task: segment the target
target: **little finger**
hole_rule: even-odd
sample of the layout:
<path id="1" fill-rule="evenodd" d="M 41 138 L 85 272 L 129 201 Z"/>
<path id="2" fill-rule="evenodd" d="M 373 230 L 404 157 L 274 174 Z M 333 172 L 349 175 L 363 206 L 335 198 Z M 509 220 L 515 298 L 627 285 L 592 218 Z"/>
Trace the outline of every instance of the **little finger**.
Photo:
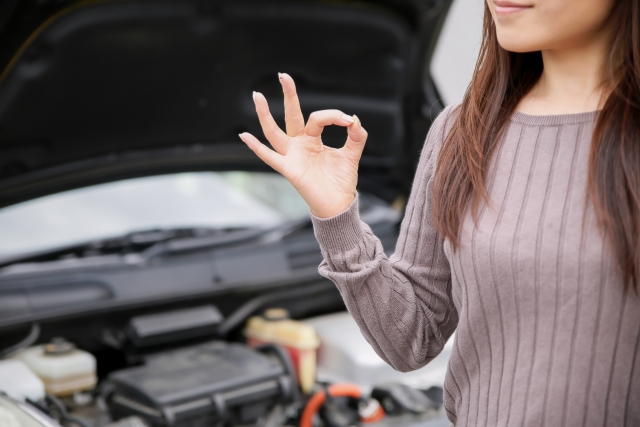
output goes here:
<path id="1" fill-rule="evenodd" d="M 278 172 L 282 173 L 284 164 L 284 157 L 278 153 L 270 149 L 259 141 L 259 140 L 249 133 L 245 133 L 239 134 L 240 139 L 262 160 L 268 165 Z"/>

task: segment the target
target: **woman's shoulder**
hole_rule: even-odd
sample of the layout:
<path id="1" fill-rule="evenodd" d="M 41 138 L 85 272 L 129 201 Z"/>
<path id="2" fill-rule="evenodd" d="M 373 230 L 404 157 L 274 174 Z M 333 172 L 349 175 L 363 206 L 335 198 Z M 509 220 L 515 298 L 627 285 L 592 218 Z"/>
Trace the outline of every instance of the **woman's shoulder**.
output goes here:
<path id="1" fill-rule="evenodd" d="M 436 120 L 450 118 L 455 117 L 457 114 L 461 106 L 460 102 L 455 104 L 450 104 L 444 107 L 442 111 L 440 112 L 436 118 Z"/>
<path id="2" fill-rule="evenodd" d="M 435 131 L 441 135 L 442 135 L 442 140 L 450 130 L 459 112 L 461 104 L 452 104 L 447 106 L 441 111 L 433 122 L 429 133 Z"/>
<path id="3" fill-rule="evenodd" d="M 454 123 L 459 111 L 460 104 L 453 104 L 445 107 L 433 121 L 428 133 L 425 143 L 425 150 L 430 154 L 439 152 L 441 146 L 447 135 L 451 129 Z"/>

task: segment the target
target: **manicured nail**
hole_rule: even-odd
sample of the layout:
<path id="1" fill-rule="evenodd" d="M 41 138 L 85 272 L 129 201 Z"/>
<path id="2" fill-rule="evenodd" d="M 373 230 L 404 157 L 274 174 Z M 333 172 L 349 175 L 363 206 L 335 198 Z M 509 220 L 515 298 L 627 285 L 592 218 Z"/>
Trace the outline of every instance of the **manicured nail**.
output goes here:
<path id="1" fill-rule="evenodd" d="M 354 122 L 354 118 L 351 116 L 344 114 L 343 115 L 343 120 L 344 120 L 351 124 L 352 123 Z"/>

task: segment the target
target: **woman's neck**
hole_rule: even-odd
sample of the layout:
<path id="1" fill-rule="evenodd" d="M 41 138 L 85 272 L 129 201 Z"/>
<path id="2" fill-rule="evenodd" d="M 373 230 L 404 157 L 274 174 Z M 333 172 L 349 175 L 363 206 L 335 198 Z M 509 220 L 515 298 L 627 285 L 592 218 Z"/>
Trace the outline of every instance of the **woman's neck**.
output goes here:
<path id="1" fill-rule="evenodd" d="M 605 79 L 605 66 L 608 58 L 610 46 L 610 38 L 599 34 L 590 40 L 574 46 L 560 49 L 550 49 L 541 51 L 544 69 L 539 80 L 529 93 L 522 99 L 517 110 L 523 113 L 533 115 L 546 115 L 579 113 L 592 111 L 600 109 L 605 97 L 605 90 L 603 86 Z"/>

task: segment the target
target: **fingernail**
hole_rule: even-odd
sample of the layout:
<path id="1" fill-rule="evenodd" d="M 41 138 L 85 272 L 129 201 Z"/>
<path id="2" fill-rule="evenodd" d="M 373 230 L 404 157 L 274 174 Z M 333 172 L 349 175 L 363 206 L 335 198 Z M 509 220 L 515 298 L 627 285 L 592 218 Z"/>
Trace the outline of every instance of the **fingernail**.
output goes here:
<path id="1" fill-rule="evenodd" d="M 281 81 L 283 74 L 282 73 L 278 73 L 278 76 Z"/>
<path id="2" fill-rule="evenodd" d="M 255 101 L 257 93 L 258 92 L 254 91 L 253 92 L 252 96 L 254 101 Z"/>
<path id="3" fill-rule="evenodd" d="M 243 139 L 242 134 L 238 134 L 238 136 L 241 138 L 239 139 Z"/>
<path id="4" fill-rule="evenodd" d="M 360 119 L 355 115 L 353 115 L 354 123 L 358 124 L 356 125 L 361 125 Z"/>
<path id="5" fill-rule="evenodd" d="M 343 119 L 349 123 L 353 123 L 354 122 L 354 118 L 351 116 L 344 114 L 343 115 Z"/>

